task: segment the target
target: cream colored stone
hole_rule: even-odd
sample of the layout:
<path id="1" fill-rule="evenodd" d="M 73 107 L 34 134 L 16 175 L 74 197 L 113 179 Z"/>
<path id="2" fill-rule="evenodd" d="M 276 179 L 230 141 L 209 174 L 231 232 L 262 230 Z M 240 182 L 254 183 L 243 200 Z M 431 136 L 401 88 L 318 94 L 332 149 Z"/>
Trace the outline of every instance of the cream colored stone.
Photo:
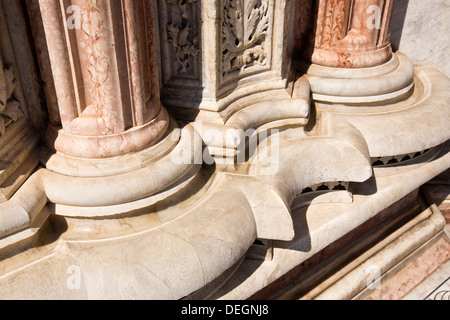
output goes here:
<path id="1" fill-rule="evenodd" d="M 230 112 L 231 104 L 252 94 L 272 92 L 275 96 L 279 92 L 285 91 L 284 97 L 290 96 L 286 92 L 287 83 L 293 79 L 290 57 L 292 53 L 293 26 L 295 7 L 295 1 L 282 1 L 266 0 L 248 3 L 226 0 L 213 0 L 199 1 L 195 0 L 181 6 L 179 1 L 168 3 L 164 1 L 156 1 L 159 17 L 159 29 L 161 42 L 160 53 L 162 76 L 162 100 L 172 113 L 182 116 L 186 120 L 205 120 L 213 118 L 220 121 L 215 112 Z M 178 40 L 177 34 L 184 34 L 186 39 Z"/>
<path id="2" fill-rule="evenodd" d="M 450 78 L 450 67 L 447 53 L 450 47 L 450 43 L 448 37 L 448 26 L 447 22 L 450 17 L 450 9 L 448 3 L 444 0 L 438 0 L 431 2 L 423 2 L 419 0 L 398 0 L 394 2 L 394 9 L 391 29 L 393 49 L 402 51 L 405 54 L 416 64 L 431 64 L 437 67 Z"/>
<path id="3" fill-rule="evenodd" d="M 445 142 L 450 138 L 450 131 L 445 129 L 450 119 L 450 114 L 447 108 L 442 107 L 447 99 L 446 89 L 450 84 L 450 80 L 436 68 L 423 66 L 416 69 L 416 80 L 413 94 L 407 99 L 396 103 L 378 106 L 372 106 L 364 105 L 351 108 L 325 105 L 323 109 L 319 106 L 329 118 L 325 120 L 330 124 L 324 127 L 332 127 L 345 121 L 359 130 L 367 143 L 371 157 L 392 156 L 422 151 Z M 327 129 L 338 134 L 340 129 Z M 430 135 L 422 135 L 426 130 Z M 428 121 L 423 121 L 425 116 Z"/>
<path id="4" fill-rule="evenodd" d="M 319 26 L 312 37 L 319 40 L 313 54 L 313 64 L 303 73 L 304 64 L 291 60 L 300 56 L 300 32 L 298 24 L 307 23 L 302 1 L 236 1 L 232 0 L 152 1 L 74 1 L 81 8 L 81 28 L 68 29 L 66 1 L 34 0 L 27 4 L 48 107 L 49 127 L 44 137 L 50 148 L 41 148 L 41 168 L 34 170 L 39 135 L 30 126 L 32 95 L 26 100 L 27 86 L 15 84 L 12 76 L 25 73 L 12 62 L 19 57 L 18 46 L 4 46 L 8 28 L 1 28 L 0 115 L 5 128 L 0 147 L 0 174 L 0 190 L 5 196 L 0 205 L 0 298 L 13 299 L 246 299 L 269 287 L 310 258 L 344 238 L 415 193 L 417 189 L 450 167 L 448 92 L 450 80 L 430 65 L 415 67 L 403 53 L 392 54 L 389 41 L 389 25 L 392 1 L 383 4 L 380 30 L 373 30 L 363 25 L 368 13 L 362 1 L 319 1 L 319 15 L 309 24 Z M 397 270 L 395 264 L 442 232 L 443 217 L 433 213 L 398 229 L 389 243 L 380 241 L 341 277 L 322 284 L 313 297 L 352 298 L 365 294 L 364 285 L 375 264 L 387 278 Z M 14 120 L 8 110 L 19 107 L 24 117 Z M 320 271 L 307 279 L 312 283 L 321 276 Z M 24 6 L 14 0 L 15 13 Z M 8 26 L 18 19 L 11 17 Z"/>
<path id="5" fill-rule="evenodd" d="M 222 205 L 219 197 L 208 197 L 208 207 L 201 201 L 194 208 L 171 223 L 143 232 L 117 238 L 113 236 L 99 241 L 95 239 L 98 235 L 104 238 L 106 234 L 100 234 L 92 230 L 83 230 L 88 238 L 82 241 L 72 240 L 64 241 L 64 237 L 70 237 L 70 228 L 57 247 L 40 257 L 40 262 L 22 266 L 24 272 L 15 272 L 3 273 L 1 280 L 4 284 L 0 290 L 1 297 L 19 297 L 33 299 L 39 297 L 43 299 L 65 298 L 70 299 L 79 294 L 85 299 L 130 299 L 138 297 L 150 299 L 179 299 L 196 290 L 217 277 L 240 258 L 251 244 L 256 235 L 255 229 L 249 230 L 253 224 L 253 217 L 244 198 L 235 192 L 227 192 L 228 201 L 231 201 L 237 210 L 226 210 Z M 66 287 L 67 271 L 70 266 L 78 266 L 82 273 L 82 285 L 85 290 L 80 292 Z M 51 265 L 51 272 L 46 274 L 45 281 L 49 286 L 40 281 L 41 276 L 30 282 L 30 276 L 41 274 L 43 265 Z M 19 293 L 7 283 L 23 283 L 23 290 Z M 33 291 L 37 287 L 42 287 L 39 291 Z M 217 269 L 219 260 L 222 267 Z M 206 211 L 208 219 L 203 218 Z M 53 289 L 60 287 L 60 291 Z M 7 266 L 2 265 L 2 270 Z"/>
<path id="6" fill-rule="evenodd" d="M 428 217 L 405 232 L 374 255 L 367 259 L 341 279 L 315 297 L 316 300 L 348 300 L 353 298 L 361 292 L 365 290 L 369 292 L 375 290 L 376 286 L 380 286 L 386 280 L 383 276 L 392 268 L 398 264 L 410 254 L 413 252 L 443 229 L 445 222 L 442 215 L 436 207 L 427 210 L 431 211 Z"/>

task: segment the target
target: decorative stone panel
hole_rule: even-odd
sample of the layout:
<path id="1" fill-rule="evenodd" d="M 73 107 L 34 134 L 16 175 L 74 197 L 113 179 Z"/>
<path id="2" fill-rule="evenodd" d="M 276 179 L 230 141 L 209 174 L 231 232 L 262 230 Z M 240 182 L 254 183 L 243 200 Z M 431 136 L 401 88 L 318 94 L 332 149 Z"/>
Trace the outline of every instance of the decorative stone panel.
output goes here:
<path id="1" fill-rule="evenodd" d="M 290 58 L 292 53 L 294 20 L 296 1 L 286 0 L 281 1 L 269 0 L 194 0 L 187 1 L 157 0 L 158 10 L 161 70 L 162 76 L 162 102 L 178 118 L 184 120 L 200 119 L 210 122 L 223 124 L 235 110 L 230 104 L 244 98 L 265 91 L 273 91 L 276 95 L 286 98 L 291 94 L 287 89 L 294 79 Z"/>

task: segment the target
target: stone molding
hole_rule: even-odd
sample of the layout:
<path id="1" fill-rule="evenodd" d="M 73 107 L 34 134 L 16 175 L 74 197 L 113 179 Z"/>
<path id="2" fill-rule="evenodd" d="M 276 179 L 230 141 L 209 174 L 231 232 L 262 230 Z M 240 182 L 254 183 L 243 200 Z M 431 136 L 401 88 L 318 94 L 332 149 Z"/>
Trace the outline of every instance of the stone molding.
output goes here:
<path id="1" fill-rule="evenodd" d="M 223 125 L 224 118 L 220 113 L 228 111 L 229 105 L 249 95 L 273 91 L 276 95 L 278 90 L 284 99 L 289 97 L 289 86 L 294 79 L 290 61 L 292 50 L 293 25 L 295 2 L 266 0 L 262 1 L 211 0 L 205 1 L 188 1 L 181 5 L 176 1 L 158 1 L 160 45 L 160 58 L 162 73 L 162 102 L 176 118 L 191 121 L 195 119 Z M 168 25 L 177 37 L 183 36 L 178 30 L 185 31 L 183 44 L 184 48 L 192 48 L 184 56 L 192 71 L 177 75 L 173 68 L 177 59 L 171 39 L 176 37 L 168 35 Z M 172 28 L 176 25 L 177 29 Z"/>
<path id="2" fill-rule="evenodd" d="M 297 54 L 295 14 L 305 12 L 293 0 L 154 0 L 86 1 L 31 0 L 27 5 L 47 103 L 49 121 L 46 133 L 39 137 L 33 128 L 32 96 L 25 100 L 30 77 L 22 84 L 23 69 L 18 68 L 17 46 L 11 45 L 5 28 L 1 28 L 0 85 L 0 117 L 6 125 L 0 141 L 0 297 L 57 299 L 182 299 L 196 296 L 217 299 L 246 299 L 271 286 L 294 269 L 368 223 L 372 228 L 410 199 L 421 186 L 450 167 L 448 122 L 450 113 L 446 106 L 450 79 L 431 66 L 414 66 L 404 54 L 391 52 L 388 32 L 392 1 L 352 1 L 330 0 L 319 1 L 314 38 L 318 40 L 311 66 L 291 62 Z M 407 251 L 422 244 L 442 229 L 443 218 L 434 213 L 426 224 L 426 234 L 416 237 Z M 377 32 L 363 25 L 371 16 L 363 6 L 379 6 L 381 18 Z M 80 270 L 79 287 L 74 290 L 66 280 L 71 269 Z M 23 116 L 15 120 L 8 110 L 19 105 Z M 72 20 L 75 8 L 65 8 L 68 3 L 79 8 L 79 21 Z M 1 10 L 0 23 L 7 23 Z"/>
<path id="3" fill-rule="evenodd" d="M 43 129 L 43 121 L 39 91 L 37 87 L 37 75 L 35 71 L 27 34 L 24 34 L 24 19 L 21 14 L 20 6 L 16 0 L 0 3 L 0 10 L 0 203 L 6 203 L 38 166 L 38 146 L 40 137 L 37 133 Z"/>
<path id="4" fill-rule="evenodd" d="M 317 25 L 315 26 L 314 47 L 311 60 L 312 63 L 330 67 L 347 68 L 362 68 L 376 66 L 384 63 L 390 58 L 392 51 L 390 43 L 390 24 L 393 7 L 393 1 L 389 0 L 322 0 L 317 2 Z"/>
<path id="5" fill-rule="evenodd" d="M 347 104 L 368 103 L 381 103 L 384 101 L 392 101 L 398 97 L 402 98 L 407 92 L 411 90 L 414 80 L 414 66 L 408 58 L 399 52 L 396 52 L 388 62 L 379 66 L 369 68 L 349 69 L 339 69 L 333 72 L 330 67 L 323 67 L 315 65 L 310 66 L 307 72 L 307 77 L 311 85 L 314 100 L 324 102 L 343 103 Z"/>

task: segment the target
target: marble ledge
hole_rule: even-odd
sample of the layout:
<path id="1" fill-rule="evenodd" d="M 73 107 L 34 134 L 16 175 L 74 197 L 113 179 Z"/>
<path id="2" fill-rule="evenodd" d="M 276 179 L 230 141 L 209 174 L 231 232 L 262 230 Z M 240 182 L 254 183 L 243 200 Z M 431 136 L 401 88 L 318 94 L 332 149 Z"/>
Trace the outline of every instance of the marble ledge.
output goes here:
<path id="1" fill-rule="evenodd" d="M 394 172 L 390 169 L 377 169 L 373 179 L 359 185 L 359 189 L 353 194 L 354 202 L 350 204 L 342 203 L 312 205 L 306 208 L 301 208 L 292 214 L 296 235 L 293 241 L 287 242 L 273 241 L 273 261 L 264 262 L 247 259 L 229 282 L 214 294 L 211 299 L 239 300 L 250 298 L 264 288 L 273 283 L 292 269 L 310 258 L 333 242 L 375 216 L 380 212 L 447 169 L 450 165 L 450 145 L 447 143 L 444 149 L 435 159 L 409 170 Z M 383 170 L 388 170 L 389 174 L 385 175 Z"/>

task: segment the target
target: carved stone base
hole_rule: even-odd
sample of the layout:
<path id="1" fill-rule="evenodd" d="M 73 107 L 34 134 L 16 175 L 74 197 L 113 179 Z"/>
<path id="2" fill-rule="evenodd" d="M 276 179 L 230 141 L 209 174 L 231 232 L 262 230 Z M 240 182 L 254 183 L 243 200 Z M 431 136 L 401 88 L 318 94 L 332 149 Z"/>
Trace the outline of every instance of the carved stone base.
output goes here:
<path id="1" fill-rule="evenodd" d="M 320 119 L 321 125 L 314 127 L 310 134 L 320 135 L 325 133 L 333 135 L 338 135 L 349 128 L 353 128 L 363 136 L 367 144 L 371 158 L 388 157 L 398 157 L 410 154 L 422 153 L 426 150 L 442 144 L 450 138 L 449 130 L 442 130 L 450 120 L 450 113 L 447 108 L 441 108 L 447 99 L 446 89 L 450 84 L 450 79 L 434 67 L 428 66 L 419 66 L 414 69 L 414 81 L 413 86 L 407 86 L 409 94 L 398 96 L 392 100 L 374 102 L 370 101 L 354 103 L 343 102 L 339 100 L 332 103 L 319 100 L 315 103 L 316 109 L 316 118 Z M 390 82 L 382 82 L 383 76 L 369 80 L 378 83 L 380 92 L 386 92 L 393 89 Z M 364 82 L 364 79 L 350 79 L 347 88 L 345 79 L 336 80 L 342 85 L 342 89 L 347 91 L 354 87 L 352 82 Z M 406 79 L 410 78 L 409 66 L 406 74 L 400 73 L 399 78 Z M 368 83 L 364 87 L 372 91 L 372 86 Z M 430 132 L 429 136 L 424 136 L 422 132 Z M 360 95 L 355 87 L 356 96 Z M 399 67 L 396 72 L 403 68 Z M 427 121 L 422 120 L 426 117 Z"/>
<path id="2" fill-rule="evenodd" d="M 400 53 L 395 53 L 387 63 L 375 67 L 355 69 L 339 69 L 314 65 L 309 66 L 307 72 L 307 77 L 311 85 L 311 89 L 313 93 L 313 99 L 320 102 L 342 104 L 391 104 L 396 101 L 400 101 L 405 98 L 412 89 L 414 80 L 414 66 L 408 58 Z"/>

